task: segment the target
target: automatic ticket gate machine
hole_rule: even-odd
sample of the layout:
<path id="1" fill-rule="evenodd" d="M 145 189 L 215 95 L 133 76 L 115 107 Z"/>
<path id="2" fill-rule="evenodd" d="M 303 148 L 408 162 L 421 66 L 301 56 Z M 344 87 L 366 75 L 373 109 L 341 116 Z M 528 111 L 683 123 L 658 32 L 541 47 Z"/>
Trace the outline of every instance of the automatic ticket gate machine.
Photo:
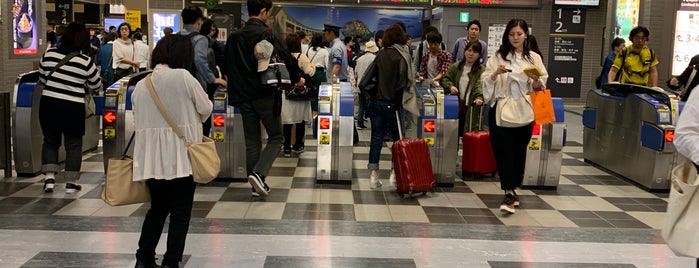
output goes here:
<path id="1" fill-rule="evenodd" d="M 125 77 L 111 85 L 105 92 L 104 109 L 102 121 L 102 129 L 103 161 L 105 173 L 106 172 L 109 158 L 121 156 L 135 130 L 135 124 L 133 115 L 131 97 L 137 83 L 151 73 L 151 71 L 147 71 L 130 75 Z M 132 144 L 127 154 L 132 155 L 134 145 Z"/>
<path id="2" fill-rule="evenodd" d="M 418 119 L 418 128 L 417 126 L 418 137 L 424 139 L 428 145 L 429 149 L 432 166 L 437 186 L 444 187 L 453 187 L 456 176 L 456 164 L 458 152 L 458 135 L 459 137 L 458 124 L 459 119 L 458 112 L 458 96 L 454 95 L 445 95 L 442 87 L 432 87 L 418 86 L 418 93 L 421 97 L 422 101 L 422 105 L 421 114 Z"/>
<path id="3" fill-rule="evenodd" d="M 247 181 L 246 155 L 246 151 L 243 127 L 242 117 L 238 108 L 233 106 L 228 105 L 228 95 L 225 89 L 220 89 L 214 95 L 212 117 L 211 137 L 215 141 L 217 151 L 221 160 L 221 169 L 216 180 L 231 181 Z"/>
<path id="4" fill-rule="evenodd" d="M 318 140 L 317 159 L 316 182 L 321 183 L 351 184 L 352 176 L 353 134 L 354 136 L 354 97 L 352 92 L 350 83 L 346 82 L 342 82 L 338 84 L 323 84 L 319 87 L 318 102 Z"/>
<path id="5" fill-rule="evenodd" d="M 522 184 L 523 188 L 533 188 L 556 189 L 559 183 L 563 152 L 561 151 L 565 145 L 566 135 L 566 126 L 564 122 L 564 108 L 562 98 L 553 98 L 554 110 L 556 122 L 547 124 L 534 125 L 531 138 L 528 145 L 524 175 Z"/>
<path id="6" fill-rule="evenodd" d="M 31 71 L 31 72 L 20 74 L 16 80 L 14 87 L 14 95 L 12 119 L 13 155 L 15 163 L 15 170 L 20 177 L 30 176 L 35 176 L 41 172 L 41 149 L 43 141 L 43 136 L 39 120 L 39 104 L 40 96 L 33 100 L 35 87 L 39 80 L 39 71 Z M 87 152 L 97 148 L 99 141 L 99 116 L 102 112 L 102 108 L 104 101 L 103 96 L 93 96 L 96 107 L 96 115 L 92 117 L 85 119 L 85 133 L 83 140 L 82 151 Z M 59 162 L 65 161 L 65 151 L 62 146 L 59 149 Z"/>
<path id="7" fill-rule="evenodd" d="M 583 150 L 585 161 L 593 163 L 637 183 L 648 190 L 668 190 L 670 186 L 671 170 L 675 163 L 677 154 L 673 142 L 677 114 L 680 107 L 678 99 L 674 94 L 648 87 L 626 84 L 608 84 L 599 89 L 593 89 L 588 93 L 586 107 L 583 113 L 583 133 L 584 137 Z"/>

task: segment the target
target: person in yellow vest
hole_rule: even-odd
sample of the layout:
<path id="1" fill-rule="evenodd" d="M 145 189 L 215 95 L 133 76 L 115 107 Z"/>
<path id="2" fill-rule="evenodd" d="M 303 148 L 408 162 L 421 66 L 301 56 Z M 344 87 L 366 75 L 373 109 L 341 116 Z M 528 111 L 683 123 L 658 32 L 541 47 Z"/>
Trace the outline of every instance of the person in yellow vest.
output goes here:
<path id="1" fill-rule="evenodd" d="M 631 30 L 629 37 L 633 44 L 624 48 L 617 54 L 608 75 L 608 83 L 616 82 L 640 85 L 653 87 L 657 87 L 658 76 L 657 65 L 659 62 L 655 55 L 654 51 L 646 45 L 649 39 L 650 34 L 648 28 L 641 26 L 637 26 Z"/>

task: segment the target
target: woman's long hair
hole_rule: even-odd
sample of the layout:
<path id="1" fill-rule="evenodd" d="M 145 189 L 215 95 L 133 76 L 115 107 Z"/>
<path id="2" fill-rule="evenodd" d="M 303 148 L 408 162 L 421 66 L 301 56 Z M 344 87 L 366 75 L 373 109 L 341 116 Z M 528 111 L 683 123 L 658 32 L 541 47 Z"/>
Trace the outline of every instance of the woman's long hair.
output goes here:
<path id="1" fill-rule="evenodd" d="M 529 38 L 529 29 L 528 25 L 525 20 L 521 19 L 511 19 L 508 23 L 504 32 L 501 45 L 497 52 L 501 57 L 504 61 L 509 61 L 507 58 L 508 54 L 515 54 L 515 48 L 510 44 L 509 37 L 510 32 L 514 27 L 519 26 L 525 33 Z M 523 51 L 522 53 L 523 57 L 531 62 L 534 62 L 530 54 L 530 48 L 529 43 L 526 38 L 523 45 Z"/>
<path id="2" fill-rule="evenodd" d="M 479 57 L 471 68 L 471 70 L 469 74 L 474 75 L 478 73 L 482 67 L 481 64 L 482 56 L 482 52 L 483 48 L 481 43 L 478 41 L 474 41 L 467 43 L 467 44 L 464 50 L 464 54 L 465 56 L 465 51 L 469 49 L 469 48 L 474 52 L 478 53 Z M 459 69 L 463 69 L 466 63 L 466 60 L 464 56 L 459 63 L 458 67 Z"/>

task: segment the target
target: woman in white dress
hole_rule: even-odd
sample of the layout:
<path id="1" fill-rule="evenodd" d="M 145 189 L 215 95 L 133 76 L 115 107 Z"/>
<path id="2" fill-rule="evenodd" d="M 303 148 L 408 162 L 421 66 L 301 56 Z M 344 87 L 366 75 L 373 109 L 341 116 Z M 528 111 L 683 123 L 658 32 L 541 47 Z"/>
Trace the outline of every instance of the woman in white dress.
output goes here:
<path id="1" fill-rule="evenodd" d="M 293 153 L 302 153 L 304 150 L 304 140 L 306 124 L 312 120 L 311 100 L 289 100 L 283 97 L 282 106 L 281 117 L 284 133 L 284 157 L 290 157 L 292 152 L 291 133 L 293 125 L 296 125 L 295 136 L 295 140 L 293 146 Z M 288 34 L 286 38 L 286 44 L 292 54 L 298 61 L 299 67 L 307 79 L 315 75 L 315 66 L 311 63 L 309 59 L 305 54 L 301 53 L 301 39 L 298 34 Z M 307 80 L 307 84 L 312 82 Z"/>

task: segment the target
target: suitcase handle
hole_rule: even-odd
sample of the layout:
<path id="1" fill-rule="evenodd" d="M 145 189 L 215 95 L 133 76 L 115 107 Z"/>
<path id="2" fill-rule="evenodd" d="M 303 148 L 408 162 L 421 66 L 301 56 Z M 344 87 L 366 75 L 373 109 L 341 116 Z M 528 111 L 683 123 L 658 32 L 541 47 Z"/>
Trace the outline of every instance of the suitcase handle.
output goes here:
<path id="1" fill-rule="evenodd" d="M 395 111 L 397 126 L 399 134 L 399 139 L 403 139 L 404 138 L 403 136 L 402 127 L 400 119 L 400 115 L 398 109 L 395 110 Z"/>
<path id="2" fill-rule="evenodd" d="M 482 122 L 483 116 L 483 105 L 485 104 L 482 104 L 481 106 L 480 104 L 479 121 L 478 130 L 483 130 Z M 471 113 L 471 116 L 469 116 L 469 132 L 472 132 L 472 123 L 473 107 L 475 106 L 469 105 L 469 109 Z"/>

